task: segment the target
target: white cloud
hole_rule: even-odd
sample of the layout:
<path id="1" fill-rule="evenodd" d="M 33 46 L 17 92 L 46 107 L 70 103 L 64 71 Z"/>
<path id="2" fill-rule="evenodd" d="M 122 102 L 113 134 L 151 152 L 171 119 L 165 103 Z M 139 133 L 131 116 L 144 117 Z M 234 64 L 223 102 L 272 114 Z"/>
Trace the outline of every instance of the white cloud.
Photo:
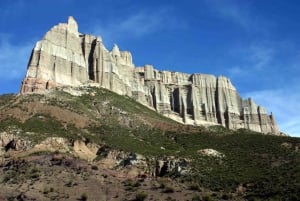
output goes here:
<path id="1" fill-rule="evenodd" d="M 152 16 L 151 17 L 150 13 L 145 13 L 141 12 L 134 15 L 130 16 L 119 24 L 118 27 L 119 30 L 125 32 L 131 33 L 135 35 L 136 36 L 141 36 L 145 34 L 154 32 L 161 28 L 162 25 L 161 22 L 163 18 L 164 14 L 165 11 L 160 11 Z"/>
<path id="2" fill-rule="evenodd" d="M 252 4 L 251 6 L 251 1 L 242 1 L 228 0 L 224 1 L 220 0 L 206 0 L 206 2 L 214 13 L 218 17 L 224 20 L 229 21 L 237 25 L 247 32 L 257 32 L 265 34 L 269 34 L 268 28 L 273 26 L 275 24 L 274 23 L 263 18 L 255 13 Z"/>
<path id="3" fill-rule="evenodd" d="M 141 37 L 145 35 L 154 33 L 160 31 L 171 29 L 179 29 L 188 27 L 185 22 L 174 15 L 171 9 L 162 8 L 155 11 L 148 11 L 146 10 L 140 11 L 128 16 L 120 18 L 115 18 L 105 22 L 99 21 L 94 23 L 93 27 L 90 28 L 90 30 L 93 34 L 102 36 L 104 41 L 112 45 L 114 42 L 123 38 L 130 38 L 134 37 L 136 38 Z"/>
<path id="4" fill-rule="evenodd" d="M 250 45 L 250 46 L 233 50 L 233 54 L 239 55 L 239 58 L 241 63 L 238 65 L 231 67 L 227 69 L 227 72 L 229 76 L 234 78 L 237 77 L 245 77 L 249 78 L 254 75 L 260 74 L 266 70 L 271 66 L 274 61 L 276 52 L 274 48 L 269 45 L 263 45 L 263 43 L 262 42 L 259 46 L 256 42 Z"/>
<path id="5" fill-rule="evenodd" d="M 299 115 L 300 107 L 300 93 L 299 95 L 300 87 L 297 85 L 292 85 L 288 88 L 271 90 L 255 91 L 243 94 L 243 97 L 252 97 L 258 104 L 263 106 L 267 108 L 269 112 L 273 113 L 281 130 L 282 131 L 293 136 L 300 137 L 300 113 Z"/>
<path id="6" fill-rule="evenodd" d="M 233 54 L 239 55 L 240 59 L 237 65 L 227 69 L 228 76 L 240 83 L 237 87 L 242 87 L 241 82 L 244 86 L 242 97 L 252 97 L 255 102 L 264 107 L 270 112 L 274 114 L 281 130 L 286 133 L 291 135 L 300 137 L 300 117 L 299 113 L 300 109 L 300 94 L 298 93 L 300 90 L 299 79 L 297 75 L 299 71 L 299 54 L 290 55 L 290 58 L 283 58 L 281 54 L 290 46 L 286 46 L 286 42 L 284 42 L 278 43 L 279 42 L 267 43 L 261 42 L 260 44 L 254 43 L 245 48 L 235 49 Z"/>
<path id="7" fill-rule="evenodd" d="M 274 55 L 275 50 L 273 48 L 259 45 L 255 44 L 251 45 L 248 51 L 250 61 L 255 69 L 260 70 L 265 66 L 269 64 L 272 60 Z"/>
<path id="8" fill-rule="evenodd" d="M 212 10 L 217 16 L 222 18 L 226 20 L 229 20 L 235 23 L 243 28 L 247 30 L 254 24 L 249 12 L 249 8 L 244 4 L 243 3 L 244 7 L 240 6 L 239 4 L 229 0 L 228 1 L 212 0 L 206 0 L 207 4 L 212 8 Z"/>
<path id="9" fill-rule="evenodd" d="M 9 35 L 4 34 L 0 34 L 0 79 L 7 80 L 18 79 L 22 79 L 25 73 L 30 54 L 33 47 L 33 43 L 28 43 L 17 45 L 11 43 Z"/>
<path id="10" fill-rule="evenodd" d="M 248 12 L 245 12 L 245 10 L 243 10 L 235 4 L 231 4 L 227 2 L 228 3 L 223 3 L 216 6 L 216 10 L 221 16 L 229 19 L 246 29 L 249 29 L 252 25 L 252 21 L 250 17 Z"/>

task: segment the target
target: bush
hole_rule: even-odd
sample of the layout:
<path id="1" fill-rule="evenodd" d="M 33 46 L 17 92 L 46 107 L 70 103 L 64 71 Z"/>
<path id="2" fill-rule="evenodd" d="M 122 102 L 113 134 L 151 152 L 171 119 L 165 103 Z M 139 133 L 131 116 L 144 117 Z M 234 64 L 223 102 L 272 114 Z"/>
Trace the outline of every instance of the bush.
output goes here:
<path id="1" fill-rule="evenodd" d="M 199 191 L 200 189 L 199 185 L 195 183 L 194 183 L 190 185 L 189 188 L 191 190 L 195 191 Z"/>
<path id="2" fill-rule="evenodd" d="M 212 197 L 209 195 L 207 195 L 203 197 L 203 200 L 206 201 L 213 201 Z"/>
<path id="3" fill-rule="evenodd" d="M 176 199 L 174 199 L 169 196 L 169 197 L 166 198 L 166 201 L 176 201 Z"/>
<path id="4" fill-rule="evenodd" d="M 136 194 L 136 196 L 135 201 L 143 201 L 147 198 L 148 194 L 144 192 L 140 192 Z"/>
<path id="5" fill-rule="evenodd" d="M 83 201 L 87 201 L 88 197 L 86 193 L 83 193 L 81 196 L 80 200 Z"/>
<path id="6" fill-rule="evenodd" d="M 223 194 L 221 198 L 225 200 L 227 200 L 232 199 L 232 195 L 228 194 Z"/>
<path id="7" fill-rule="evenodd" d="M 44 194 L 48 194 L 49 193 L 49 189 L 48 188 L 44 188 L 43 193 Z"/>
<path id="8" fill-rule="evenodd" d="M 168 187 L 165 188 L 163 192 L 164 193 L 174 193 L 174 188 L 168 186 Z"/>
<path id="9" fill-rule="evenodd" d="M 73 181 L 71 180 L 69 181 L 65 184 L 65 186 L 70 187 L 74 186 L 73 185 Z"/>
<path id="10" fill-rule="evenodd" d="M 164 189 L 166 187 L 165 183 L 162 182 L 162 184 L 161 182 L 159 188 Z"/>
<path id="11" fill-rule="evenodd" d="M 30 174 L 31 175 L 29 175 L 31 179 L 33 179 L 38 180 L 40 176 L 40 170 L 34 167 L 34 168 L 31 169 Z"/>
<path id="12" fill-rule="evenodd" d="M 199 195 L 195 195 L 192 197 L 192 201 L 201 201 L 202 200 L 200 196 Z"/>

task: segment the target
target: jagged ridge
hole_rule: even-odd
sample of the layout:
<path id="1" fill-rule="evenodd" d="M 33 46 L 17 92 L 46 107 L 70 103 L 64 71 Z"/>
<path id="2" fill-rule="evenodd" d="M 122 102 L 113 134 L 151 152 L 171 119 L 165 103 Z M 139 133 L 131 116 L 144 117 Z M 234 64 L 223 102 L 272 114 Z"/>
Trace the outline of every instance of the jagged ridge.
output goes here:
<path id="1" fill-rule="evenodd" d="M 189 74 L 177 72 L 161 71 L 155 69 L 150 65 L 146 65 L 142 67 L 135 67 L 132 61 L 131 53 L 127 51 L 120 51 L 117 45 L 113 47 L 112 51 L 108 51 L 102 42 L 102 38 L 91 35 L 79 33 L 77 22 L 70 16 L 67 24 L 61 23 L 47 32 L 43 39 L 37 42 L 30 58 L 27 73 L 21 87 L 21 93 L 42 92 L 57 86 L 65 85 L 76 86 L 89 82 L 97 83 L 96 85 L 110 90 L 122 95 L 126 95 L 131 97 L 143 104 L 152 107 L 157 111 L 173 119 L 186 124 L 193 124 L 198 125 L 207 124 L 211 125 L 215 124 L 219 124 L 231 129 L 245 128 L 264 133 L 280 134 L 273 115 L 269 115 L 263 107 L 256 105 L 252 99 L 243 100 L 237 92 L 235 88 L 231 83 L 229 79 L 223 76 L 217 77 L 212 75 L 200 74 Z"/>

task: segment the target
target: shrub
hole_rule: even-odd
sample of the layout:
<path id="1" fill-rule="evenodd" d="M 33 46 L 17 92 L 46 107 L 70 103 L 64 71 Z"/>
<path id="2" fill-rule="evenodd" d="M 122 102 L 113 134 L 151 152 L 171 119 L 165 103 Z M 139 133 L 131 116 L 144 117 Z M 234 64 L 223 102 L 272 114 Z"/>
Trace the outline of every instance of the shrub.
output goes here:
<path id="1" fill-rule="evenodd" d="M 194 183 L 190 185 L 189 188 L 191 190 L 195 191 L 199 191 L 200 189 L 199 185 L 195 183 Z"/>
<path id="2" fill-rule="evenodd" d="M 169 197 L 166 198 L 166 201 L 176 201 L 176 199 L 174 199 L 169 196 Z"/>
<path id="3" fill-rule="evenodd" d="M 65 186 L 70 187 L 74 186 L 73 185 L 73 181 L 71 180 L 69 181 L 65 184 Z"/>
<path id="4" fill-rule="evenodd" d="M 94 165 L 90 168 L 93 170 L 98 170 L 98 166 Z"/>
<path id="5" fill-rule="evenodd" d="M 138 181 L 137 181 L 133 183 L 133 187 L 137 187 L 141 186 L 141 183 Z"/>
<path id="6" fill-rule="evenodd" d="M 166 187 L 165 183 L 162 182 L 162 184 L 161 182 L 159 188 L 164 189 Z"/>
<path id="7" fill-rule="evenodd" d="M 148 194 L 144 192 L 138 192 L 136 195 L 135 201 L 143 201 L 147 198 Z"/>
<path id="8" fill-rule="evenodd" d="M 43 194 L 48 194 L 49 193 L 49 189 L 46 187 L 45 189 L 44 187 Z"/>
<path id="9" fill-rule="evenodd" d="M 204 201 L 213 201 L 212 197 L 209 195 L 205 195 L 203 198 Z"/>
<path id="10" fill-rule="evenodd" d="M 87 201 L 88 197 L 86 193 L 83 193 L 81 196 L 80 200 L 83 201 Z"/>
<path id="11" fill-rule="evenodd" d="M 163 191 L 163 193 L 174 193 L 174 188 L 172 187 L 168 187 L 170 186 L 166 187 Z"/>
<path id="12" fill-rule="evenodd" d="M 193 201 L 201 201 L 202 200 L 200 196 L 198 195 L 193 195 L 192 200 Z"/>
<path id="13" fill-rule="evenodd" d="M 40 175 L 40 170 L 35 167 L 33 167 L 30 172 L 30 175 L 29 175 L 31 179 L 37 179 L 35 180 L 39 179 Z"/>
<path id="14" fill-rule="evenodd" d="M 227 200 L 232 199 L 232 195 L 225 193 L 227 194 L 223 194 L 221 198 L 225 200 Z"/>

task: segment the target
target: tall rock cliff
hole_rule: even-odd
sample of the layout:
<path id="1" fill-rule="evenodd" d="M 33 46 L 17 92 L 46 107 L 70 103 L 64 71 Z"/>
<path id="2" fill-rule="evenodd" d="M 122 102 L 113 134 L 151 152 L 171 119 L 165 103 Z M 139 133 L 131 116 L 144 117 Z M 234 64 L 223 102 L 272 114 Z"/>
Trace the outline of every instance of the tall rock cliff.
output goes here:
<path id="1" fill-rule="evenodd" d="M 188 124 L 200 125 L 204 124 L 221 125 L 232 129 L 245 128 L 264 133 L 280 134 L 273 115 L 269 115 L 263 107 L 256 105 L 252 99 L 243 100 L 237 92 L 235 88 L 231 83 L 229 79 L 223 76 L 217 77 L 212 75 L 200 74 L 189 74 L 177 72 L 161 71 L 155 69 L 150 65 L 146 65 L 142 67 L 135 67 L 132 61 L 131 53 L 127 51 L 120 51 L 116 44 L 110 52 L 105 48 L 100 37 L 79 33 L 77 22 L 70 16 L 67 23 L 60 23 L 47 32 L 43 39 L 37 42 L 32 52 L 29 62 L 26 76 L 22 83 L 21 89 L 21 93 L 41 92 L 57 86 L 78 86 L 90 82 L 98 83 L 100 87 L 106 88 L 122 95 L 127 95 L 142 103 L 171 118 L 180 122 Z"/>

